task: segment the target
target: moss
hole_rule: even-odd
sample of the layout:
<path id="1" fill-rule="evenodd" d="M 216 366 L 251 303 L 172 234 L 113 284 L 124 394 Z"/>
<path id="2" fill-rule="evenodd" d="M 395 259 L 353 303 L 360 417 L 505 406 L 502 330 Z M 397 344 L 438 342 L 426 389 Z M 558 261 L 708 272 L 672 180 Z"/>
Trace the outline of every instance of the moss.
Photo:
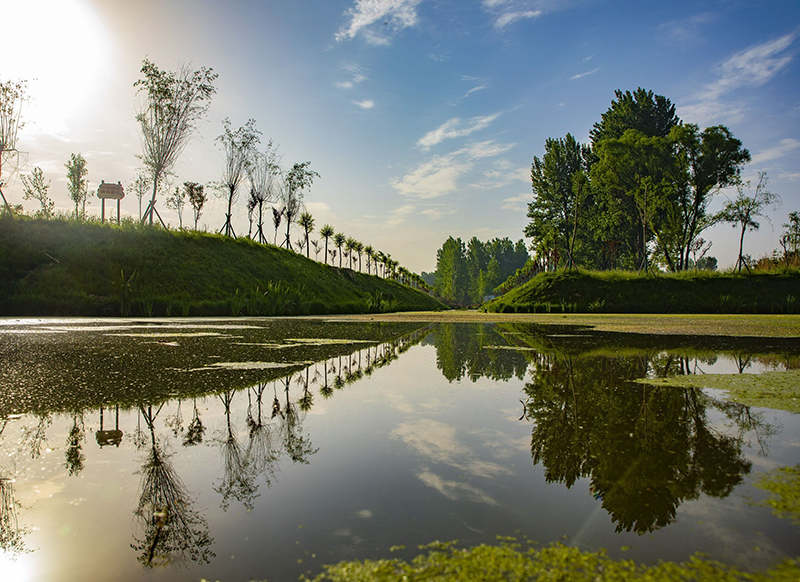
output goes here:
<path id="1" fill-rule="evenodd" d="M 325 571 L 314 578 L 315 582 L 395 581 L 399 580 L 448 582 L 452 581 L 493 582 L 547 580 L 594 581 L 712 581 L 717 582 L 738 581 L 797 580 L 800 575 L 800 561 L 788 560 L 765 572 L 747 573 L 730 566 L 696 555 L 684 563 L 660 562 L 655 565 L 640 565 L 631 560 L 613 560 L 603 551 L 591 552 L 557 543 L 541 549 L 531 548 L 525 550 L 511 538 L 497 545 L 481 545 L 467 549 L 458 548 L 457 543 L 437 543 L 421 547 L 425 551 L 408 562 L 403 559 L 351 561 L 325 566 Z"/>
<path id="2" fill-rule="evenodd" d="M 762 476 L 754 485 L 770 494 L 767 499 L 758 504 L 770 507 L 777 517 L 790 519 L 795 525 L 800 525 L 800 464 L 793 466 L 781 467 Z"/>

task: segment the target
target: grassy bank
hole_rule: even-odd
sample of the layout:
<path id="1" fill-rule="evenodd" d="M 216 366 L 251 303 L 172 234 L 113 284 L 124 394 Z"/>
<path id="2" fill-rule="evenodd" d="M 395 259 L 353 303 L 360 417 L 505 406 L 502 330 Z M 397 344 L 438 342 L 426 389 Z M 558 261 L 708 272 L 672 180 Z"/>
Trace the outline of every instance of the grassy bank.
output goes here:
<path id="1" fill-rule="evenodd" d="M 375 312 L 443 309 L 443 305 L 425 293 L 393 281 L 324 265 L 287 250 L 250 241 L 190 231 L 169 231 L 157 228 L 52 220 L 14 219 L 0 216 L 0 315 L 118 315 L 129 316 L 283 315 Z"/>
<path id="2" fill-rule="evenodd" d="M 591 272 L 577 271 L 539 274 L 530 281 L 483 306 L 484 311 L 502 313 L 627 313 L 692 314 L 783 314 L 800 312 L 800 271 L 792 270 L 783 272 L 743 274 L 708 272 L 691 272 L 672 275 L 639 275 L 627 272 Z"/>

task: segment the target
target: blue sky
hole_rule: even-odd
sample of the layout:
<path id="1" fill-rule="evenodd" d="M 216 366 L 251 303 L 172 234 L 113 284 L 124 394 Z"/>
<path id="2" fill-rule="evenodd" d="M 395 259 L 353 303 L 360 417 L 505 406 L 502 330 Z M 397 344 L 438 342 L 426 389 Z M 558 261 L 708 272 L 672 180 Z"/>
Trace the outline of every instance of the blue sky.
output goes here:
<path id="1" fill-rule="evenodd" d="M 16 23 L 7 46 L 26 46 L 26 50 L 0 53 L 0 79 L 29 78 L 30 96 L 18 147 L 26 153 L 21 173 L 40 165 L 52 181 L 51 194 L 61 209 L 69 209 L 64 164 L 72 152 L 86 156 L 91 183 L 132 179 L 141 149 L 134 117 L 137 101 L 133 86 L 145 56 L 163 68 L 176 69 L 180 61 L 213 68 L 220 76 L 208 116 L 176 166 L 176 182 L 218 180 L 223 162 L 214 140 L 227 116 L 236 127 L 253 117 L 264 138 L 279 144 L 285 166 L 308 159 L 321 175 L 306 201 L 319 226 L 324 223 L 390 254 L 413 271 L 434 270 L 435 254 L 447 236 L 521 239 L 527 202 L 532 199 L 529 171 L 532 157 L 543 153 L 545 139 L 572 133 L 582 142 L 613 99 L 615 89 L 647 88 L 672 99 L 682 119 L 702 126 L 726 124 L 754 155 L 744 174 L 755 181 L 757 171 L 768 171 L 771 187 L 783 200 L 758 233 L 747 234 L 745 250 L 756 257 L 773 251 L 789 211 L 800 210 L 800 2 L 703 1 L 650 3 L 591 0 L 323 0 L 263 1 L 157 0 L 27 0 L 4 9 Z M 717 226 L 706 235 L 715 243 L 710 252 L 725 266 L 734 263 L 738 238 L 730 226 Z M 224 221 L 222 201 L 214 201 L 200 220 L 210 230 L 218 230 Z M 243 194 L 234 218 L 238 233 L 247 230 Z M 13 177 L 5 191 L 21 203 L 19 179 Z M 134 196 L 123 200 L 123 213 L 139 214 Z M 177 225 L 175 213 L 162 209 L 166 219 Z M 89 208 L 99 214 L 99 200 Z"/>

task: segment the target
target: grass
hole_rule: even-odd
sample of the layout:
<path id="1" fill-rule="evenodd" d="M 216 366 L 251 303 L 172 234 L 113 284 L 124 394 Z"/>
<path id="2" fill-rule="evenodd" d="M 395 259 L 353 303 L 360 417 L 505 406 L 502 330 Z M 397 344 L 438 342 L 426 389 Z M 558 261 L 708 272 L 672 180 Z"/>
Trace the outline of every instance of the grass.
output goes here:
<path id="1" fill-rule="evenodd" d="M 42 220 L 1 216 L 0 221 L 0 315 L 118 315 L 129 316 L 284 315 L 342 313 L 365 313 L 400 310 L 443 309 L 443 305 L 425 293 L 393 281 L 349 270 L 330 267 L 284 249 L 251 241 L 192 231 L 172 231 L 129 224 L 117 225 L 59 220 Z"/>
<path id="2" fill-rule="evenodd" d="M 646 275 L 620 271 L 598 272 L 577 270 L 569 272 L 541 273 L 523 285 L 484 305 L 481 309 L 489 312 L 512 313 L 663 313 L 686 314 L 800 314 L 800 271 L 796 269 L 770 271 L 750 274 L 724 273 L 703 271 L 672 274 Z"/>

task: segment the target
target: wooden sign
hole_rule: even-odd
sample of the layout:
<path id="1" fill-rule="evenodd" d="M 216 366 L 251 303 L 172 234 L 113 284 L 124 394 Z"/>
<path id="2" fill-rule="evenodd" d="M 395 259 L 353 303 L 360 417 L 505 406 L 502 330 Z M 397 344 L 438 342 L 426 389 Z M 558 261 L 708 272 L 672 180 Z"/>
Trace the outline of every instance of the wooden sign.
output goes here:
<path id="1" fill-rule="evenodd" d="M 98 189 L 97 197 L 101 199 L 114 199 L 119 200 L 124 197 L 124 190 L 120 182 L 116 184 L 106 183 L 102 181 Z"/>

